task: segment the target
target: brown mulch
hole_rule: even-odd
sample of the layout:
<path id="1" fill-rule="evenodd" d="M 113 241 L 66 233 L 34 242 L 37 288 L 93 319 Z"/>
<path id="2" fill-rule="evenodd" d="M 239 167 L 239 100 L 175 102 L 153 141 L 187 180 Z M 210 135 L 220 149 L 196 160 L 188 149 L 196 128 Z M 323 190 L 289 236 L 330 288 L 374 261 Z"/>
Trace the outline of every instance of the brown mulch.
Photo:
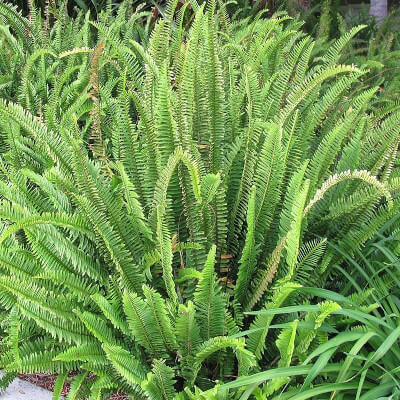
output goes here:
<path id="1" fill-rule="evenodd" d="M 113 395 L 107 400 L 130 400 L 130 398 L 124 394 L 120 393 L 117 393 Z"/>
<path id="2" fill-rule="evenodd" d="M 50 391 L 53 391 L 56 379 L 58 375 L 56 374 L 50 374 L 39 373 L 35 374 L 19 374 L 18 377 L 31 383 L 37 386 L 41 387 Z M 69 391 L 70 382 L 65 382 L 62 392 L 62 395 L 67 395 Z"/>
<path id="3" fill-rule="evenodd" d="M 38 373 L 36 374 L 18 374 L 19 378 L 28 381 L 33 384 L 37 386 L 41 387 L 50 391 L 53 391 L 56 379 L 58 375 L 56 374 L 50 374 Z M 129 397 L 124 394 L 120 393 L 116 393 L 111 396 L 108 400 L 130 400 Z M 66 396 L 68 394 L 70 386 L 70 382 L 66 381 L 62 391 L 62 395 Z"/>

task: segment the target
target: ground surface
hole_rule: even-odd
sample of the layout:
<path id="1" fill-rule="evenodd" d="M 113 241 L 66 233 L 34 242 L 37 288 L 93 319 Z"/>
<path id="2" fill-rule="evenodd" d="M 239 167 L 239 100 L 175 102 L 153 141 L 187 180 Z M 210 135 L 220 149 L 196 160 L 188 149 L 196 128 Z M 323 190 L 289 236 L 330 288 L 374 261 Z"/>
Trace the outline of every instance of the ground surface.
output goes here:
<path id="1" fill-rule="evenodd" d="M 6 392 L 0 394 L 0 400 L 52 400 L 52 392 L 57 375 L 55 374 L 20 374 L 7 389 Z M 107 400 L 129 400 L 129 397 L 120 393 L 116 393 Z M 69 381 L 64 386 L 62 394 L 67 396 L 69 389 Z M 0 379 L 4 374 L 0 372 Z"/>
<path id="2" fill-rule="evenodd" d="M 47 390 L 34 385 L 32 383 L 16 378 L 10 385 L 4 393 L 0 394 L 0 399 L 3 400 L 52 400 L 52 393 Z M 4 375 L 0 373 L 0 376 Z"/>

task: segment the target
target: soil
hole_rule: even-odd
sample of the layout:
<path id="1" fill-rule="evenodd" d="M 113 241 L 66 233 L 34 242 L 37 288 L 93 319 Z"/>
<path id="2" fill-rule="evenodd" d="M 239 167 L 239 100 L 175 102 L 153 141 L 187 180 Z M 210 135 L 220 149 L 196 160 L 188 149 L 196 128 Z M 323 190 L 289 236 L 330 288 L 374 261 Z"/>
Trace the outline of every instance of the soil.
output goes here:
<path id="1" fill-rule="evenodd" d="M 19 374 L 18 376 L 22 379 L 30 382 L 35 385 L 46 389 L 50 391 L 53 391 L 55 382 L 57 378 L 57 374 L 53 374 L 51 375 L 42 373 L 38 373 L 36 374 Z M 62 395 L 67 395 L 69 390 L 70 385 L 69 381 L 64 384 L 63 392 L 62 390 Z"/>

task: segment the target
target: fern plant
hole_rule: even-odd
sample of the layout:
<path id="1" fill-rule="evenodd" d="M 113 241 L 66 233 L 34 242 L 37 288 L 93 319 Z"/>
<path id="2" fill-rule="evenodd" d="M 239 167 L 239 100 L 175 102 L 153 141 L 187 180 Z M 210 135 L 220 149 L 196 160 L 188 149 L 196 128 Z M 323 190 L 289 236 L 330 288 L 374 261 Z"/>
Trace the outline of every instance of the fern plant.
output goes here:
<path id="1" fill-rule="evenodd" d="M 218 384 L 265 369 L 277 355 L 269 329 L 273 320 L 267 310 L 304 301 L 309 295 L 296 290 L 303 285 L 323 284 L 342 256 L 326 245 L 327 241 L 353 253 L 399 210 L 397 155 L 400 113 L 396 111 L 377 112 L 372 106 L 377 87 L 352 93 L 365 72 L 353 66 L 336 63 L 354 31 L 335 42 L 322 58 L 311 58 L 314 41 L 299 31 L 299 22 L 278 16 L 268 19 L 229 21 L 224 5 L 199 5 L 193 0 L 176 11 L 177 0 L 170 3 L 162 20 L 158 21 L 147 42 L 134 41 L 134 32 L 146 32 L 135 24 L 144 15 L 129 15 L 124 1 L 114 22 L 105 14 L 96 22 L 82 15 L 82 24 L 57 20 L 27 61 L 21 75 L 21 85 L 4 87 L 0 104 L 0 126 L 3 145 L 0 167 L 0 216 L 3 222 L 0 237 L 0 300 L 3 308 L 4 350 L 0 357 L 2 368 L 10 373 L 59 372 L 53 398 L 57 398 L 71 371 L 80 371 L 71 384 L 69 399 L 79 398 L 89 390 L 91 399 L 101 399 L 119 390 L 136 399 L 212 399 L 248 397 L 252 388 L 232 390 Z M 12 25 L 8 50 L 3 56 L 5 65 L 16 65 L 13 57 L 27 57 L 25 49 L 38 33 L 26 34 L 27 28 L 41 23 L 24 20 L 13 8 L 1 2 L 0 11 L 8 25 Z M 278 363 L 283 368 L 289 365 L 297 326 L 295 321 L 278 335 L 277 350 L 289 349 Z M 70 49 L 59 47 L 61 26 L 70 26 Z M 322 323 L 333 311 L 328 303 L 316 318 Z M 256 318 L 247 313 L 260 310 Z M 183 23 L 190 15 L 190 27 Z M 282 386 L 279 382 L 268 393 Z"/>
<path id="2" fill-rule="evenodd" d="M 259 312 L 273 318 L 281 316 L 285 319 L 284 323 L 272 325 L 271 328 L 283 329 L 275 343 L 281 354 L 278 368 L 256 374 L 250 377 L 242 378 L 222 386 L 221 390 L 241 385 L 241 380 L 254 389 L 253 393 L 256 399 L 264 399 L 275 391 L 275 398 L 292 399 L 305 398 L 332 399 L 336 398 L 353 399 L 397 398 L 400 392 L 399 377 L 399 351 L 398 340 L 400 333 L 398 322 L 399 311 L 398 290 L 398 216 L 383 227 L 374 238 L 368 242 L 362 252 L 358 251 L 356 255 L 343 254 L 348 262 L 336 267 L 341 274 L 337 278 L 341 283 L 335 292 L 326 289 L 308 288 L 300 288 L 295 290 L 305 291 L 318 299 L 319 303 L 285 307 Z M 344 253 L 338 247 L 336 251 Z"/>
<path id="3" fill-rule="evenodd" d="M 341 60 L 358 66 L 366 73 L 360 81 L 358 90 L 363 90 L 372 86 L 379 86 L 378 94 L 382 94 L 373 102 L 378 109 L 392 108 L 393 103 L 397 100 L 400 89 L 398 75 L 399 71 L 400 41 L 400 36 L 396 27 L 399 21 L 397 10 L 393 10 L 381 25 L 377 25 L 373 17 L 360 13 L 357 18 L 350 21 L 341 15 L 337 9 L 331 7 L 330 2 L 326 1 L 323 6 L 319 24 L 314 20 L 311 25 L 316 29 L 315 35 L 317 39 L 314 51 L 314 56 L 323 55 L 333 42 L 332 36 L 343 35 L 347 35 L 356 30 L 358 36 L 351 41 L 342 54 Z M 355 25 L 363 23 L 361 30 Z M 306 27 L 307 32 L 311 31 Z M 349 27 L 353 27 L 349 32 Z M 337 32 L 332 35 L 332 31 Z"/>
<path id="4" fill-rule="evenodd" d="M 398 367 L 399 348 L 398 341 L 400 330 L 396 321 L 398 314 L 397 293 L 391 293 L 387 299 L 381 299 L 375 302 L 373 298 L 375 291 L 373 287 L 362 293 L 353 293 L 349 298 L 325 289 L 305 288 L 305 290 L 325 300 L 315 304 L 305 304 L 260 311 L 261 315 L 272 317 L 286 316 L 285 322 L 271 325 L 271 329 L 282 329 L 275 343 L 281 355 L 277 367 L 235 380 L 219 387 L 220 392 L 244 386 L 248 388 L 241 398 L 246 399 L 252 394 L 255 399 L 332 399 L 336 398 L 355 399 L 397 398 L 399 394 Z"/>

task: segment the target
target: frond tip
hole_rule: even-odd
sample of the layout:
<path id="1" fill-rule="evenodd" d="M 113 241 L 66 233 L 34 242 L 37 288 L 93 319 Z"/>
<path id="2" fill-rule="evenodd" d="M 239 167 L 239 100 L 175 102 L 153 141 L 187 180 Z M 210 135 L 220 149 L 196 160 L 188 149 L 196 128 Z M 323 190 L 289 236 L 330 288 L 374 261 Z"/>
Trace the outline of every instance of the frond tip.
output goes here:
<path id="1" fill-rule="evenodd" d="M 386 185 L 379 181 L 375 176 L 371 175 L 369 171 L 365 170 L 357 170 L 351 171 L 349 170 L 330 176 L 316 192 L 312 200 L 308 204 L 304 210 L 303 216 L 306 216 L 313 206 L 324 197 L 325 193 L 331 188 L 337 184 L 345 180 L 352 179 L 359 179 L 377 188 L 387 200 L 390 209 L 393 205 L 393 200 L 389 190 Z"/>

